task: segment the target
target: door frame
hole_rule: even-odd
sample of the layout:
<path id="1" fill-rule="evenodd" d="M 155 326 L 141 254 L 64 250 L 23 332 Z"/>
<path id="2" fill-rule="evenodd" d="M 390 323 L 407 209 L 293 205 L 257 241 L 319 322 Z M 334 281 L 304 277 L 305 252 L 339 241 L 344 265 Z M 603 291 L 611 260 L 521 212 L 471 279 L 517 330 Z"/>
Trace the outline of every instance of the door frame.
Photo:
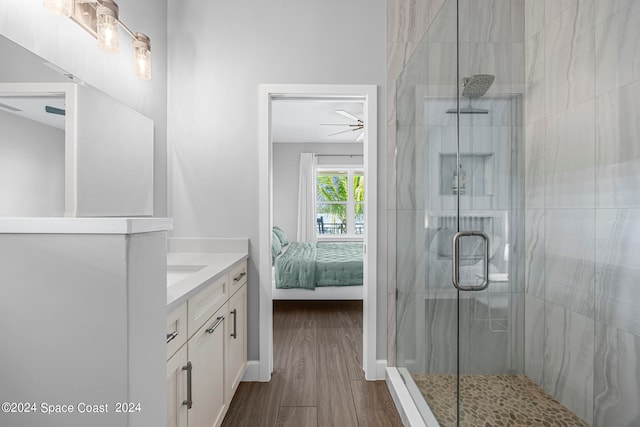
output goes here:
<path id="1" fill-rule="evenodd" d="M 364 120 L 366 124 L 363 145 L 365 176 L 365 221 L 366 225 L 364 237 L 363 326 L 363 369 L 367 380 L 379 379 L 376 364 L 376 336 L 377 279 L 376 275 L 377 243 L 377 85 L 318 85 L 296 84 L 260 84 L 259 89 L 259 163 L 258 167 L 259 185 L 259 248 L 259 314 L 260 328 L 259 351 L 259 381 L 269 381 L 273 370 L 273 321 L 271 248 L 272 208 L 272 166 L 273 144 L 271 136 L 271 104 L 273 96 L 300 96 L 319 97 L 331 95 L 348 97 L 355 96 L 364 98 Z"/>

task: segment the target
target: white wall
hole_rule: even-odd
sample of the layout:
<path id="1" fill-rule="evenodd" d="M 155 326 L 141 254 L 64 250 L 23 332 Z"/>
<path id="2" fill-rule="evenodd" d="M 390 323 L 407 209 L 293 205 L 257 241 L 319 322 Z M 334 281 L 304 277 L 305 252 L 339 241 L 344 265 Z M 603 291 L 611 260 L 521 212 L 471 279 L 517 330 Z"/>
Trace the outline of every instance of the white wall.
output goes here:
<path id="1" fill-rule="evenodd" d="M 62 216 L 64 212 L 64 169 L 65 143 L 63 130 L 14 115 L 0 110 L 0 216 Z"/>
<path id="2" fill-rule="evenodd" d="M 299 166 L 300 154 L 307 152 L 322 154 L 363 154 L 363 147 L 361 143 L 328 143 L 274 143 L 273 148 L 273 224 L 282 228 L 291 240 L 295 239 L 297 231 L 298 188 L 299 178 Z M 318 158 L 318 165 L 363 165 L 363 157 L 327 156 Z"/>
<path id="3" fill-rule="evenodd" d="M 169 42 L 168 123 L 169 158 L 169 213 L 174 219 L 174 237 L 249 237 L 251 241 L 249 265 L 249 359 L 258 360 L 259 348 L 258 223 L 258 88 L 259 83 L 298 84 L 375 84 L 379 86 L 379 100 L 385 92 L 386 72 L 386 2 L 362 0 L 331 0 L 319 2 L 245 0 L 233 2 L 215 2 L 199 0 L 169 0 L 168 27 Z M 382 184 L 379 193 L 378 306 L 378 358 L 385 358 L 386 348 L 386 192 Z M 386 161 L 385 102 L 379 104 L 379 182 L 386 183 Z"/>
<path id="4" fill-rule="evenodd" d="M 146 82 L 133 76 L 133 56 L 130 38 L 121 30 L 120 53 L 116 55 L 106 54 L 97 47 L 96 40 L 69 19 L 58 17 L 46 12 L 41 1 L 1 0 L 0 5 L 0 34 L 23 46 L 29 50 L 153 119 L 155 127 L 155 150 L 154 215 L 166 216 L 166 64 L 167 1 L 153 0 L 119 0 L 120 16 L 124 23 L 134 31 L 144 32 L 152 39 L 152 79 Z M 46 72 L 33 72 L 28 69 L 12 69 L 11 61 L 2 53 L 3 73 L 13 74 L 23 81 L 44 81 L 49 79 Z"/>

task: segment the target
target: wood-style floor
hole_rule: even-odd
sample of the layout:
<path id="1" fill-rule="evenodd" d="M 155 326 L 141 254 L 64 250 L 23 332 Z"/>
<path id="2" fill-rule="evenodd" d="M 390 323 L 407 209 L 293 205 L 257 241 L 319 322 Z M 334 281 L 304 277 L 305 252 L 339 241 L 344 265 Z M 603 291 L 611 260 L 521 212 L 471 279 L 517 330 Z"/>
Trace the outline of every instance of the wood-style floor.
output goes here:
<path id="1" fill-rule="evenodd" d="M 362 301 L 274 301 L 274 370 L 270 383 L 241 383 L 232 401 L 222 426 L 291 426 L 300 427 L 403 426 L 384 381 L 366 381 L 362 369 Z"/>

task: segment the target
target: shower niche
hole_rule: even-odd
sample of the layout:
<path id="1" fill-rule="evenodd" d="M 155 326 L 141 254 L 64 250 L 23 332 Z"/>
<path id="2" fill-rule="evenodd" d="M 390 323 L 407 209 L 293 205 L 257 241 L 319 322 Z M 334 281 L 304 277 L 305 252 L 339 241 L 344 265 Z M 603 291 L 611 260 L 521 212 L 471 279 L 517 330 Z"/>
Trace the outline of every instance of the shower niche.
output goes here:
<path id="1" fill-rule="evenodd" d="M 426 168 L 424 178 L 428 186 L 428 208 L 431 215 L 447 215 L 459 208 L 463 210 L 503 211 L 509 208 L 510 184 L 514 169 L 514 152 L 511 147 L 520 140 L 519 132 L 514 131 L 513 123 L 519 123 L 519 97 L 508 95 L 488 97 L 474 101 L 474 108 L 481 109 L 487 114 L 464 114 L 460 116 L 459 131 L 455 117 L 448 113 L 446 109 L 455 104 L 455 99 L 438 97 L 426 97 L 424 110 L 426 125 L 424 129 Z M 460 176 L 456 175 L 456 161 L 460 162 L 461 167 Z"/>
<path id="2" fill-rule="evenodd" d="M 457 157 L 455 153 L 440 153 L 439 157 L 440 183 L 440 189 L 439 194 L 442 196 L 451 196 L 472 197 L 479 196 L 484 197 L 493 195 L 493 190 L 494 153 L 469 153 L 460 155 L 460 165 L 459 174 L 456 165 Z"/>

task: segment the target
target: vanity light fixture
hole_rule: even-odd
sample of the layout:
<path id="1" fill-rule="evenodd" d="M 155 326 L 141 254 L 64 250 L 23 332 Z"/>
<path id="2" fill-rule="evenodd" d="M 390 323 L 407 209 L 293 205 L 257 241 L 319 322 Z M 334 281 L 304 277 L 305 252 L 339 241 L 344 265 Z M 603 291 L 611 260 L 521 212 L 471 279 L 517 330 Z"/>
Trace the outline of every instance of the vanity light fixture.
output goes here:
<path id="1" fill-rule="evenodd" d="M 98 2 L 96 7 L 97 33 L 98 46 L 105 51 L 113 54 L 118 53 L 119 48 L 118 33 L 118 13 L 119 9 L 116 3 L 110 0 L 103 0 Z"/>
<path id="2" fill-rule="evenodd" d="M 69 17 L 73 15 L 75 2 L 74 0 L 44 0 L 43 3 L 45 8 L 50 12 L 56 15 L 61 16 Z"/>
<path id="3" fill-rule="evenodd" d="M 143 33 L 133 32 L 119 19 L 119 7 L 113 0 L 43 0 L 43 4 L 47 10 L 57 15 L 68 17 L 83 28 L 98 40 L 98 47 L 109 53 L 119 53 L 119 41 L 118 37 L 119 27 L 123 28 L 133 41 L 134 73 L 136 77 L 147 80 L 151 79 L 151 45 L 150 38 Z"/>

